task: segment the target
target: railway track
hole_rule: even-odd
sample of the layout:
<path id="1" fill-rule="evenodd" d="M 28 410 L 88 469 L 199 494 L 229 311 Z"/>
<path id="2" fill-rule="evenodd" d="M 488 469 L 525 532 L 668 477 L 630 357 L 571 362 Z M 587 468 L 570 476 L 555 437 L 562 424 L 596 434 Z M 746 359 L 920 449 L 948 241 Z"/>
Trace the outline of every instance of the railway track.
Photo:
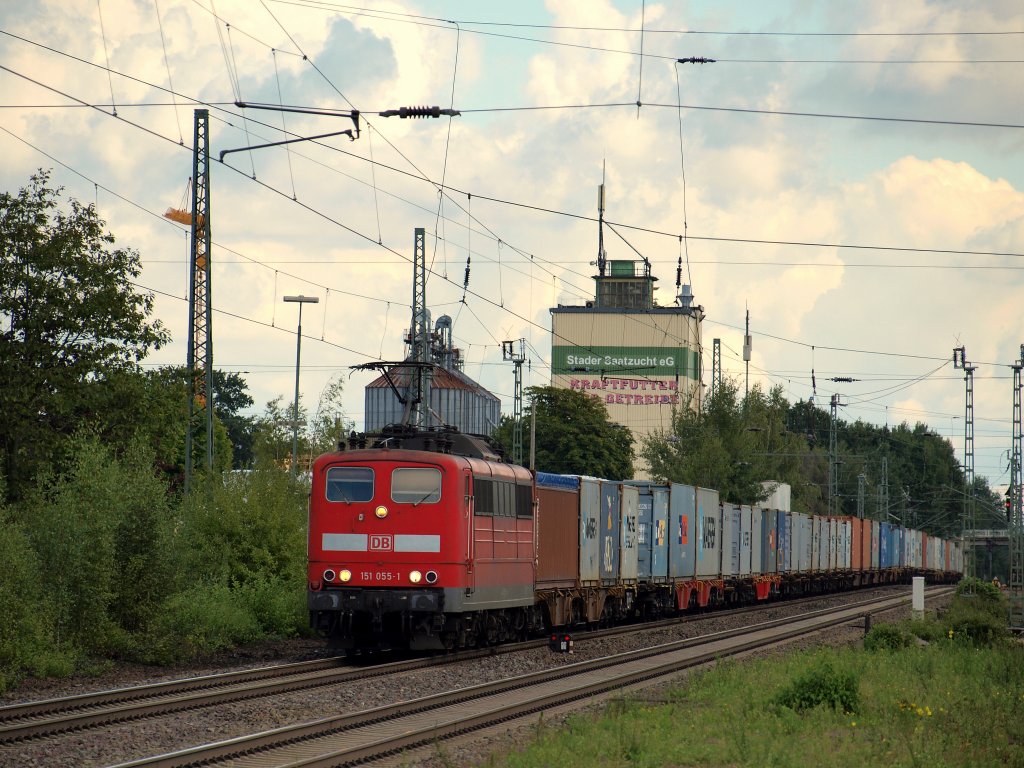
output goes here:
<path id="1" fill-rule="evenodd" d="M 864 618 L 866 605 L 858 604 L 823 610 L 609 656 L 349 714 L 340 715 L 121 764 L 116 768 L 179 768 L 197 765 L 219 765 L 252 768 L 274 766 L 337 766 L 367 762 L 551 708 L 643 684 L 723 657 L 735 655 Z M 908 595 L 871 600 L 870 610 L 881 611 L 906 604 Z M 942 592 L 932 589 L 933 598 Z"/>
<path id="2" fill-rule="evenodd" d="M 0 744 L 36 738 L 51 734 L 100 727 L 105 725 L 307 689 L 345 683 L 463 661 L 474 658 L 521 651 L 546 646 L 547 640 L 529 641 L 435 657 L 413 659 L 370 666 L 353 666 L 342 659 L 335 658 L 257 668 L 66 697 L 23 703 L 0 708 Z M 632 632 L 654 630 L 684 622 L 696 624 L 722 614 L 713 612 L 636 625 L 628 625 L 573 634 L 576 643 Z M 753 614 L 822 599 L 815 597 L 772 603 L 735 610 L 732 614 Z M 850 604 L 846 608 L 862 612 L 873 603 L 874 598 Z"/>

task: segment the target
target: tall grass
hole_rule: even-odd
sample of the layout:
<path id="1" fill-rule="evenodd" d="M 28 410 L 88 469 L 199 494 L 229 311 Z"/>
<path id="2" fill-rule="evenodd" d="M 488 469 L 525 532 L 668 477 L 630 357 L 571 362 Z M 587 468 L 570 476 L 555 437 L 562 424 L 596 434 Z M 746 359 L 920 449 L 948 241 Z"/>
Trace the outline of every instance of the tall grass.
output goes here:
<path id="1" fill-rule="evenodd" d="M 890 630 L 879 624 L 872 633 L 888 639 L 871 644 L 875 649 L 824 649 L 757 661 L 724 661 L 668 690 L 661 705 L 623 698 L 595 713 L 572 716 L 562 727 L 537 727 L 535 741 L 518 753 L 492 757 L 488 764 L 507 768 L 649 766 L 854 767 L 873 765 L 978 767 L 1024 765 L 1024 647 L 1007 639 L 1006 630 L 991 637 L 978 626 L 987 627 L 1000 600 L 974 596 L 958 598 L 942 619 L 903 623 Z"/>

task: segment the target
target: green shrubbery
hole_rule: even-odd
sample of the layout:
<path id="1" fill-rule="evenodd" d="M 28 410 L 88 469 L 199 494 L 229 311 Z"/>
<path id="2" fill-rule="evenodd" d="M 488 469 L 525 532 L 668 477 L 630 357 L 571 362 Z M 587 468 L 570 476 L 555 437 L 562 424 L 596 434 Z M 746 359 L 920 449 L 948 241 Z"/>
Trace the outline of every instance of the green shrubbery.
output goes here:
<path id="1" fill-rule="evenodd" d="M 856 676 L 851 670 L 839 668 L 828 661 L 809 669 L 796 678 L 776 696 L 775 703 L 798 712 L 821 706 L 826 706 L 841 712 L 854 713 L 858 711 L 859 703 L 859 690 Z"/>
<path id="2" fill-rule="evenodd" d="M 1004 643 L 992 648 L 976 648 L 943 635 L 942 641 L 872 654 L 851 648 L 801 651 L 742 661 L 720 660 L 713 669 L 688 675 L 673 689 L 659 691 L 650 703 L 647 692 L 637 694 L 638 700 L 617 700 L 600 711 L 574 715 L 560 727 L 538 728 L 533 742 L 513 751 L 494 755 L 485 765 L 513 768 L 623 766 L 717 766 L 799 768 L 810 765 L 849 768 L 865 766 L 945 766 L 953 768 L 1024 765 L 1024 727 L 1020 715 L 1024 702 L 1024 646 Z"/>
<path id="3" fill-rule="evenodd" d="M 200 481 L 188 499 L 175 499 L 154 473 L 152 453 L 137 445 L 121 449 L 117 457 L 95 437 L 78 435 L 65 473 L 44 475 L 22 502 L 0 511 L 0 631 L 0 692 L 21 675 L 63 675 L 97 666 L 97 661 L 120 658 L 164 663 L 197 657 L 266 636 L 288 636 L 304 630 L 306 489 L 274 467 L 223 480 L 219 477 Z"/>
<path id="4" fill-rule="evenodd" d="M 869 651 L 896 650 L 909 646 L 913 640 L 911 634 L 898 625 L 882 623 L 874 626 L 864 639 L 864 648 Z"/>

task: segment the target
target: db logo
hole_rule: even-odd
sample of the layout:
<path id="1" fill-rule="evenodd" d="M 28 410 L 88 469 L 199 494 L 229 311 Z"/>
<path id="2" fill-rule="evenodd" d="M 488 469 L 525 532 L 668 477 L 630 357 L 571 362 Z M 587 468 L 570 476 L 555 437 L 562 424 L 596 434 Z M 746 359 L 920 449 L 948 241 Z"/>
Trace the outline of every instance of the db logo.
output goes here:
<path id="1" fill-rule="evenodd" d="M 389 552 L 393 551 L 393 535 L 371 535 L 369 539 L 369 549 L 373 551 L 384 551 Z"/>

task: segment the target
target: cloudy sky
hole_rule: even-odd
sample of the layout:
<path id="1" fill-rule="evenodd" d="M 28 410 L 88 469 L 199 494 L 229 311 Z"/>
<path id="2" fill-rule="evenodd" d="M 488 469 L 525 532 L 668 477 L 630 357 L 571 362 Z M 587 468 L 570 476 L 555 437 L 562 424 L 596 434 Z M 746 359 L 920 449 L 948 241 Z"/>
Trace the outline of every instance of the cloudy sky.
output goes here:
<path id="1" fill-rule="evenodd" d="M 139 285 L 156 294 L 156 314 L 173 331 L 174 343 L 150 358 L 153 364 L 183 364 L 187 346 L 187 235 L 163 211 L 182 205 L 191 172 L 194 108 L 211 110 L 214 365 L 243 373 L 260 408 L 275 396 L 290 402 L 294 384 L 296 305 L 282 303 L 286 294 L 316 295 L 303 314 L 302 394 L 312 406 L 333 377 L 345 381 L 347 413 L 361 426 L 366 374 L 349 366 L 403 356 L 402 334 L 410 322 L 413 228 L 428 232 L 428 303 L 435 318 L 448 313 L 469 374 L 511 404 L 513 370 L 501 357 L 501 340 L 525 338 L 530 361 L 526 386 L 549 381 L 550 306 L 589 298 L 597 252 L 596 189 L 605 176 L 608 258 L 648 258 L 659 281 L 659 303 L 673 303 L 677 263 L 704 311 L 705 381 L 709 383 L 712 338 L 722 339 L 723 373 L 744 382 L 741 333 L 748 308 L 753 341 L 750 384 L 781 385 L 790 401 L 841 393 L 843 418 L 890 424 L 923 422 L 964 450 L 965 379 L 952 365 L 952 348 L 962 346 L 975 371 L 975 469 L 995 486 L 1006 485 L 1012 411 L 1012 368 L 1024 342 L 1024 9 L 1017 0 L 694 2 L 559 0 L 494 3 L 363 0 L 358 6 L 320 0 L 43 0 L 0 6 L 0 185 L 13 192 L 39 167 L 49 168 L 68 196 L 95 203 L 119 244 L 139 250 L 145 267 Z M 237 101 L 361 113 L 359 140 L 338 137 L 217 157 L 221 151 L 349 129 L 349 118 L 236 108 Z M 456 118 L 402 120 L 377 113 L 410 104 L 460 109 Z M 676 63 L 696 55 L 717 63 Z"/>

